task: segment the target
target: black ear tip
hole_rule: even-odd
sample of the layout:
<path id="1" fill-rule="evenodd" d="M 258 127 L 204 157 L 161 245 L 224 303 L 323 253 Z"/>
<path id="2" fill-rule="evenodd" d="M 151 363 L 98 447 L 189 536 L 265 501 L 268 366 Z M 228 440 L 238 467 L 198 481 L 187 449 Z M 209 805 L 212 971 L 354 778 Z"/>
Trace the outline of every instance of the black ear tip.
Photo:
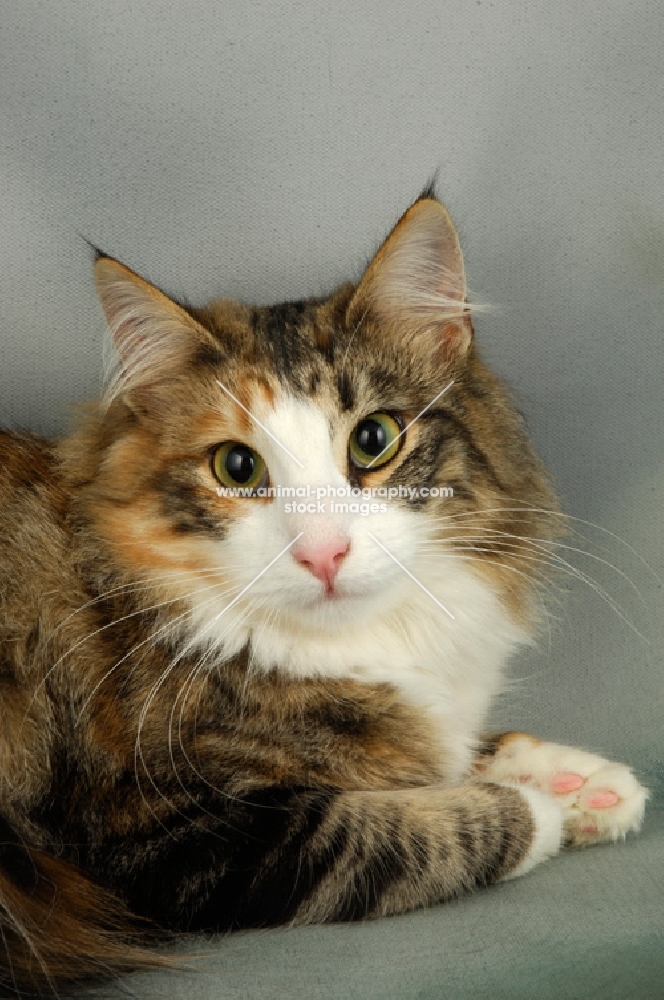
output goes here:
<path id="1" fill-rule="evenodd" d="M 436 189 L 438 182 L 438 170 L 437 168 L 433 175 L 430 177 L 425 186 L 416 200 L 419 201 L 428 199 L 439 200 Z"/>
<path id="2" fill-rule="evenodd" d="M 79 236 L 92 252 L 94 256 L 94 263 L 101 259 L 107 259 L 114 260 L 116 259 L 102 250 L 84 235 L 82 233 L 78 233 Z"/>

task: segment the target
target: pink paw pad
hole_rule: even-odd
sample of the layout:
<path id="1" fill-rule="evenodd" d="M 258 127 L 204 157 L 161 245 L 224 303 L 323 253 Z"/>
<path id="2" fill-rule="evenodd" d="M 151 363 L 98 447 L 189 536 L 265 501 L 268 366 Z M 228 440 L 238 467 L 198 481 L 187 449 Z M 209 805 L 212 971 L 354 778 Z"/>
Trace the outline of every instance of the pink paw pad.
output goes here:
<path id="1" fill-rule="evenodd" d="M 588 808 L 597 809 L 609 808 L 616 805 L 619 800 L 619 796 L 613 790 L 603 790 L 594 794 L 585 801 Z"/>
<path id="2" fill-rule="evenodd" d="M 580 775 L 570 772 L 558 772 L 551 780 L 551 786 L 553 791 L 557 794 L 566 794 L 577 790 L 583 786 L 584 780 Z"/>

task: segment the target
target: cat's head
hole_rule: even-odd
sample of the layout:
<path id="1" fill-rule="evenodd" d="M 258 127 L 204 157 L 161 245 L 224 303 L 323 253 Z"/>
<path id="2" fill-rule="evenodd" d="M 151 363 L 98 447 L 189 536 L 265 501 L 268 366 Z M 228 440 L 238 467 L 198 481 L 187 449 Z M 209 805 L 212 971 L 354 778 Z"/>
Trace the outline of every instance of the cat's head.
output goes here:
<path id="1" fill-rule="evenodd" d="M 459 241 L 446 209 L 433 197 L 423 196 L 401 217 L 357 285 L 346 284 L 327 297 L 256 309 L 230 300 L 213 301 L 202 309 L 179 305 L 115 260 L 101 256 L 94 267 L 98 291 L 119 358 L 119 369 L 98 412 L 73 453 L 85 468 L 87 514 L 129 576 L 166 582 L 169 593 L 196 607 L 196 626 L 218 638 L 241 614 L 250 631 L 281 622 L 321 634 L 347 629 L 398 606 L 419 587 L 431 593 L 430 615 L 445 614 L 436 581 L 446 580 L 445 599 L 454 594 L 453 560 L 488 578 L 516 616 L 524 612 L 535 575 L 527 541 L 551 537 L 553 519 L 538 511 L 556 508 L 545 474 L 530 446 L 520 418 L 499 381 L 478 361 Z"/>

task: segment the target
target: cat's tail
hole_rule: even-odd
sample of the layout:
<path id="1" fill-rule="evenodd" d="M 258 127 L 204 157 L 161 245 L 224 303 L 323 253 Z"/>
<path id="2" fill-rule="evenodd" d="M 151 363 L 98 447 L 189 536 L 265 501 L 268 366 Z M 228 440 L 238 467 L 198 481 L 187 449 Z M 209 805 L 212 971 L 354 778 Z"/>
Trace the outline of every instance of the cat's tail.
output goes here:
<path id="1" fill-rule="evenodd" d="M 173 966 L 173 961 L 152 949 L 158 937 L 129 912 L 122 902 L 92 882 L 74 866 L 25 844 L 5 819 L 0 816 L 0 997 L 53 996 L 62 988 L 78 986 L 98 978 L 146 967 Z"/>

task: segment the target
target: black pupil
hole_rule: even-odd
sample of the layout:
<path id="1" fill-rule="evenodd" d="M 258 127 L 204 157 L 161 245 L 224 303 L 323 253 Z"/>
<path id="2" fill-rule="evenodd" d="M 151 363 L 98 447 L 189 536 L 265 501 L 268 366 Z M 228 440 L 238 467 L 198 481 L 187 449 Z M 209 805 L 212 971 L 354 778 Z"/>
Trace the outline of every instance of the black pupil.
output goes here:
<path id="1" fill-rule="evenodd" d="M 385 448 L 387 444 L 387 437 L 385 429 L 378 421 L 371 419 L 367 419 L 360 424 L 356 433 L 356 440 L 359 447 L 365 454 L 373 456 L 379 455 Z"/>
<path id="2" fill-rule="evenodd" d="M 241 483 L 246 483 L 251 477 L 253 473 L 255 463 L 253 453 L 249 448 L 242 446 L 234 446 L 228 453 L 226 459 L 226 469 L 230 477 L 235 481 Z"/>

